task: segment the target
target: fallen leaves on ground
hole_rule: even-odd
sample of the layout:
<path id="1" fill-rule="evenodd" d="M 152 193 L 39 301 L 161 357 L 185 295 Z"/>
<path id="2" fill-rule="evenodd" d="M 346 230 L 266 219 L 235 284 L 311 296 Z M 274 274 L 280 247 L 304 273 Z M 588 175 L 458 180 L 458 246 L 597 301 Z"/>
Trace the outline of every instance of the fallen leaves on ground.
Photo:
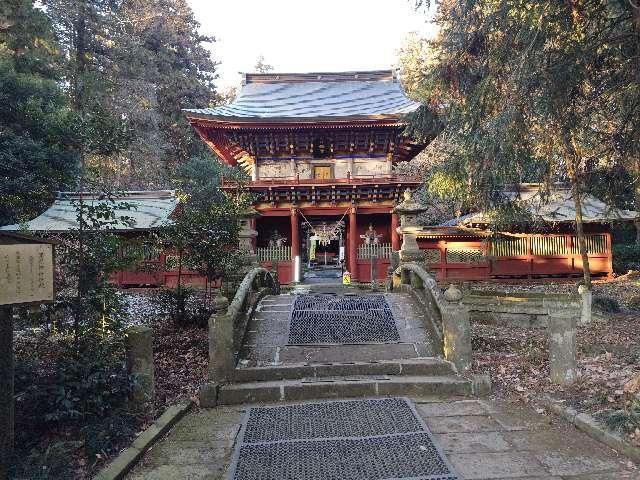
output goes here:
<path id="1" fill-rule="evenodd" d="M 128 305 L 128 314 L 133 323 L 149 325 L 153 330 L 154 342 L 154 360 L 156 391 L 155 404 L 156 416 L 160 415 L 168 407 L 176 403 L 193 398 L 196 394 L 200 385 L 205 382 L 207 376 L 208 356 L 208 327 L 181 326 L 177 325 L 164 314 L 158 306 L 158 292 L 154 290 L 131 290 L 126 293 Z"/>
<path id="2" fill-rule="evenodd" d="M 156 387 L 156 408 L 162 411 L 172 404 L 192 398 L 196 393 L 200 385 L 205 382 L 207 376 L 208 356 L 208 329 L 195 327 L 183 328 L 175 326 L 169 319 L 157 319 L 154 323 L 154 356 Z"/>
<path id="3" fill-rule="evenodd" d="M 548 344 L 546 329 L 527 329 L 491 325 L 473 324 L 474 372 L 491 374 L 494 394 L 504 399 L 526 403 L 534 403 L 546 394 L 563 401 L 580 412 L 585 412 L 603 420 L 619 412 L 633 416 L 633 409 L 640 406 L 640 312 L 627 308 L 624 313 L 602 315 L 599 321 L 578 329 L 578 380 L 569 387 L 562 387 L 551 383 L 549 379 Z M 484 283 L 472 285 L 474 289 L 514 291 L 546 291 L 558 293 L 575 288 L 575 284 L 549 284 L 545 285 Z M 596 284 L 595 292 L 607 292 L 616 298 L 620 295 L 639 289 L 635 284 L 638 280 L 633 277 L 625 281 L 632 286 L 619 279 Z M 640 445 L 640 427 L 632 421 L 624 421 L 625 417 L 621 415 L 619 429 L 625 433 L 633 443 Z"/>

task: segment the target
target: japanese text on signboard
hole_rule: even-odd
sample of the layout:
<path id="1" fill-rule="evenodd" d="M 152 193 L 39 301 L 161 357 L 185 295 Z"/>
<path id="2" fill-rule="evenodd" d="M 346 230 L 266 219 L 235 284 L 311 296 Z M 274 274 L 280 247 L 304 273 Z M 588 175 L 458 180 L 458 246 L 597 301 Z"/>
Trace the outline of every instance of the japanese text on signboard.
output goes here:
<path id="1" fill-rule="evenodd" d="M 0 245 L 0 305 L 49 301 L 53 300 L 53 246 L 46 244 L 11 244 L 9 245 Z"/>

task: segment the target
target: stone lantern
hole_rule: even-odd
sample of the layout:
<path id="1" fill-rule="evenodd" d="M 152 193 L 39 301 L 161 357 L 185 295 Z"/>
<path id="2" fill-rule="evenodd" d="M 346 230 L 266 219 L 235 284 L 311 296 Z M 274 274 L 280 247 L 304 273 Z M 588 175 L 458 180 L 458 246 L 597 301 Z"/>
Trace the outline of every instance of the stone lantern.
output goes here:
<path id="1" fill-rule="evenodd" d="M 403 196 L 403 201 L 394 208 L 393 212 L 400 215 L 400 227 L 397 228 L 397 232 L 402 236 L 402 245 L 399 253 L 401 262 L 419 261 L 423 259 L 424 255 L 417 243 L 417 235 L 422 229 L 419 223 L 419 215 L 428 209 L 413 199 L 413 194 L 410 189 L 406 189 Z"/>
<path id="2" fill-rule="evenodd" d="M 257 237 L 258 233 L 253 227 L 253 220 L 260 216 L 260 214 L 254 207 L 250 207 L 242 213 L 239 218 L 239 223 L 238 244 L 239 250 L 247 254 L 251 263 L 257 263 L 257 258 L 253 240 Z"/>

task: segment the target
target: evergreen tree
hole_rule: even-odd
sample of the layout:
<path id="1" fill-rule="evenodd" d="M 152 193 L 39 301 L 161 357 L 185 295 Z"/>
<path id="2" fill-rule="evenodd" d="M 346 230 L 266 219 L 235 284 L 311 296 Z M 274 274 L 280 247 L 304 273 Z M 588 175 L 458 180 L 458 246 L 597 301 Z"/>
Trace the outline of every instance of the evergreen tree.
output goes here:
<path id="1" fill-rule="evenodd" d="M 184 117 L 182 109 L 213 106 L 219 102 L 213 84 L 216 66 L 207 47 L 215 39 L 198 34 L 199 25 L 185 0 L 124 0 L 117 10 L 118 26 L 114 35 L 115 41 L 112 51 L 113 67 L 111 74 L 117 86 L 113 93 L 112 105 L 129 119 L 137 138 L 124 154 L 129 160 L 130 183 L 137 186 L 144 187 L 166 184 L 174 167 L 204 152 L 204 146 Z"/>
<path id="2" fill-rule="evenodd" d="M 532 180 L 568 180 L 572 187 L 576 211 L 576 230 L 583 259 L 586 285 L 591 284 L 582 225 L 582 198 L 599 169 L 626 164 L 637 155 L 640 100 L 638 83 L 639 33 L 639 10 L 630 2 L 609 2 L 604 0 L 515 2 L 503 0 L 469 1 L 438 3 L 439 37 L 432 43 L 435 61 L 425 66 L 421 89 L 423 95 L 443 108 L 451 144 L 444 167 L 445 178 L 457 186 L 453 190 L 465 192 L 468 202 L 488 209 L 503 204 L 499 187 L 505 183 Z"/>
<path id="3" fill-rule="evenodd" d="M 34 217 L 43 211 L 53 199 L 56 191 L 72 184 L 77 162 L 74 146 L 77 140 L 74 131 L 75 116 L 58 84 L 60 69 L 60 49 L 54 38 L 49 21 L 42 11 L 36 8 L 31 0 L 10 0 L 0 4 L 0 224 L 18 222 Z"/>

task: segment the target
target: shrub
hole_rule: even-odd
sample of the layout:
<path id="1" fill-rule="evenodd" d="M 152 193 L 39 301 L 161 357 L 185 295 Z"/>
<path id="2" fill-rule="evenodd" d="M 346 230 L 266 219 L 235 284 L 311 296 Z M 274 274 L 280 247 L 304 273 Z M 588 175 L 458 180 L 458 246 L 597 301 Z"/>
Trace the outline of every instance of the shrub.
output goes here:
<path id="1" fill-rule="evenodd" d="M 200 291 L 188 286 L 180 286 L 174 289 L 166 289 L 161 292 L 159 296 L 160 309 L 164 313 L 170 316 L 177 326 L 188 326 L 192 325 L 199 326 L 207 326 L 208 319 L 212 312 Z"/>
<path id="2" fill-rule="evenodd" d="M 632 430 L 640 426 L 640 409 L 632 407 L 627 410 L 619 410 L 609 414 L 605 417 L 605 422 L 608 427 L 613 430 Z M 638 405 L 634 406 L 638 408 Z"/>
<path id="3" fill-rule="evenodd" d="M 119 336 L 100 337 L 85 335 L 77 345 L 71 335 L 50 337 L 44 340 L 21 338 L 16 344 L 16 445 L 22 459 L 22 470 L 32 472 L 25 478 L 71 478 L 63 471 L 71 465 L 66 452 L 66 460 L 61 462 L 56 450 L 68 447 L 69 441 L 51 443 L 51 432 L 70 432 L 65 437 L 79 442 L 86 454 L 95 460 L 95 454 L 101 452 L 111 453 L 118 442 L 135 432 L 135 420 L 126 410 L 132 382 L 127 374 L 124 363 L 124 344 Z"/>
<path id="4" fill-rule="evenodd" d="M 607 296 L 602 295 L 598 295 L 593 297 L 593 301 L 592 303 L 593 307 L 603 312 L 608 313 L 617 313 L 621 311 L 620 303 L 615 298 Z"/>
<path id="5" fill-rule="evenodd" d="M 630 244 L 615 244 L 613 247 L 613 267 L 615 272 L 621 274 L 627 273 L 630 270 L 640 270 L 640 245 Z"/>
<path id="6" fill-rule="evenodd" d="M 640 295 L 630 295 L 626 300 L 626 302 L 631 308 L 636 309 L 640 309 Z"/>

